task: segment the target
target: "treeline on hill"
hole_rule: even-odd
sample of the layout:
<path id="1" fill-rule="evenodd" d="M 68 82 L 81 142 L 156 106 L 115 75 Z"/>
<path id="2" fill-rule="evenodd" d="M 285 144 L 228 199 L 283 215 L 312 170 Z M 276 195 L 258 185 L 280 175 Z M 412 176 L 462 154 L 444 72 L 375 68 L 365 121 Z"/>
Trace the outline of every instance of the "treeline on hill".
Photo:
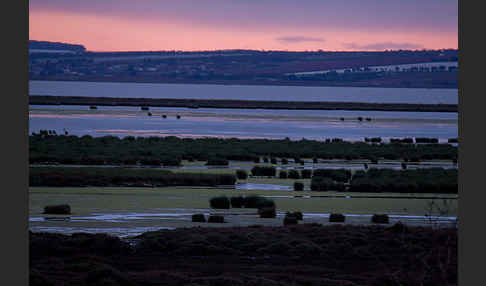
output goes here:
<path id="1" fill-rule="evenodd" d="M 65 164 L 73 164 L 96 165 L 104 164 L 179 165 L 182 160 L 191 160 L 206 161 L 211 158 L 218 158 L 225 160 L 256 161 L 256 157 L 263 156 L 285 158 L 309 158 L 332 159 L 367 159 L 374 160 L 381 159 L 425 160 L 436 159 L 453 160 L 457 158 L 457 147 L 449 144 L 409 144 L 393 143 L 371 144 L 363 142 L 347 142 L 338 140 L 318 141 L 304 139 L 297 141 L 287 139 L 277 140 L 255 139 L 235 139 L 203 138 L 199 139 L 170 137 L 127 137 L 121 138 L 113 136 L 93 137 L 87 135 L 80 137 L 76 136 L 39 134 L 29 135 L 29 160 L 30 164 L 51 162 Z"/>
<path id="2" fill-rule="evenodd" d="M 71 187 L 98 186 L 102 187 L 107 186 L 155 187 L 172 186 L 205 186 L 234 185 L 236 181 L 235 175 L 231 174 L 212 174 L 190 173 L 174 173 L 168 170 L 115 168 L 77 167 L 31 167 L 29 171 L 29 185 L 34 186 Z"/>

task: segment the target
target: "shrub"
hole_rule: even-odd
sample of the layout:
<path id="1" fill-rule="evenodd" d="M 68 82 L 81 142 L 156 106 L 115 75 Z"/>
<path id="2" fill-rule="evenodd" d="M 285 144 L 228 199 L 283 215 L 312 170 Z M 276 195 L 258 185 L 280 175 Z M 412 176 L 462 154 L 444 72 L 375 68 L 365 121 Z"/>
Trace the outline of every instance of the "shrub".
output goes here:
<path id="1" fill-rule="evenodd" d="M 268 157 L 264 157 L 263 160 L 264 163 L 268 163 L 269 162 L 269 158 Z"/>
<path id="2" fill-rule="evenodd" d="M 244 206 L 245 200 L 243 196 L 237 196 L 235 197 L 231 197 L 230 200 L 232 209 L 233 208 L 242 208 Z"/>
<path id="3" fill-rule="evenodd" d="M 210 215 L 208 219 L 208 223 L 222 223 L 226 222 L 224 220 L 224 216 L 216 215 Z"/>
<path id="4" fill-rule="evenodd" d="M 256 195 L 252 195 L 244 197 L 244 207 L 247 208 L 254 208 L 271 207 L 275 207 L 275 205 L 274 201 L 264 197 Z"/>
<path id="5" fill-rule="evenodd" d="M 448 143 L 458 143 L 458 138 L 449 138 L 448 141 Z"/>
<path id="6" fill-rule="evenodd" d="M 287 171 L 281 170 L 279 173 L 279 178 L 282 179 L 286 179 L 288 178 L 288 174 Z"/>
<path id="7" fill-rule="evenodd" d="M 337 213 L 333 213 L 331 214 L 330 214 L 329 218 L 329 222 L 344 222 L 345 220 L 345 216 L 343 214 Z"/>
<path id="8" fill-rule="evenodd" d="M 230 207 L 230 200 L 225 196 L 218 196 L 220 197 L 215 197 L 210 199 L 210 204 L 211 208 L 218 209 L 229 209 Z"/>
<path id="9" fill-rule="evenodd" d="M 289 170 L 288 173 L 288 178 L 295 179 L 300 179 L 300 175 L 298 171 L 296 170 Z"/>
<path id="10" fill-rule="evenodd" d="M 288 164 L 288 160 L 286 158 L 282 158 L 281 163 L 282 164 L 284 165 Z"/>
<path id="11" fill-rule="evenodd" d="M 307 178 L 311 178 L 312 176 L 312 170 L 308 169 L 305 169 L 301 171 L 301 176 L 303 179 Z"/>
<path id="12" fill-rule="evenodd" d="M 407 169 L 407 164 L 404 162 L 402 162 L 401 165 L 402 169 L 405 169 L 403 170 Z"/>
<path id="13" fill-rule="evenodd" d="M 270 160 L 271 164 L 277 164 L 277 159 L 272 157 Z"/>
<path id="14" fill-rule="evenodd" d="M 248 177 L 248 173 L 244 170 L 239 169 L 235 171 L 237 172 L 236 173 L 237 179 L 242 180 L 246 180 Z"/>
<path id="15" fill-rule="evenodd" d="M 298 221 L 296 217 L 292 215 L 287 215 L 284 217 L 283 224 L 286 225 L 294 225 L 298 224 Z"/>
<path id="16" fill-rule="evenodd" d="M 71 209 L 69 205 L 67 204 L 63 204 L 59 205 L 49 205 L 44 207 L 44 214 L 71 214 Z"/>
<path id="17" fill-rule="evenodd" d="M 275 218 L 276 216 L 276 208 L 274 207 L 263 207 L 258 209 L 258 213 L 260 216 L 260 218 Z"/>
<path id="18" fill-rule="evenodd" d="M 254 166 L 251 170 L 252 175 L 255 176 L 268 176 L 272 177 L 276 176 L 276 168 L 271 166 Z"/>
<path id="19" fill-rule="evenodd" d="M 254 163 L 260 163 L 260 157 L 255 157 L 253 160 Z"/>
<path id="20" fill-rule="evenodd" d="M 206 165 L 219 166 L 227 166 L 229 164 L 228 160 L 221 158 L 211 158 L 207 161 Z"/>
<path id="21" fill-rule="evenodd" d="M 204 214 L 193 214 L 192 217 L 192 222 L 206 222 L 206 220 Z"/>
<path id="22" fill-rule="evenodd" d="M 304 189 L 304 184 L 301 182 L 294 182 L 294 191 L 303 191 Z"/>
<path id="23" fill-rule="evenodd" d="M 313 176 L 311 180 L 311 184 L 310 187 L 312 191 L 344 191 L 345 187 L 343 183 L 335 183 L 332 179 L 325 177 L 319 177 Z"/>
<path id="24" fill-rule="evenodd" d="M 385 224 L 389 223 L 389 219 L 388 215 L 384 214 L 374 214 L 372 217 L 371 221 L 374 223 L 378 223 Z"/>
<path id="25" fill-rule="evenodd" d="M 313 158 L 313 163 L 316 164 L 318 163 L 318 158 L 316 157 Z"/>
<path id="26" fill-rule="evenodd" d="M 313 173 L 313 177 L 326 177 L 338 182 L 348 182 L 351 177 L 351 172 L 350 170 L 342 169 L 315 169 Z"/>
<path id="27" fill-rule="evenodd" d="M 294 212 L 288 212 L 287 211 L 286 216 L 293 216 L 298 220 L 303 220 L 303 216 L 302 212 L 298 211 Z"/>

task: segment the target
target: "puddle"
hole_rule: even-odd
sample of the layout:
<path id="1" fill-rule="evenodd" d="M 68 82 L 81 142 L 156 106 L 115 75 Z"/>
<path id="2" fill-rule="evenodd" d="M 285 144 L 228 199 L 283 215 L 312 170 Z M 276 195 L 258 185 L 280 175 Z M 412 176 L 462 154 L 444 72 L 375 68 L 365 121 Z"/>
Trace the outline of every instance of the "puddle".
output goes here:
<path id="1" fill-rule="evenodd" d="M 271 184 L 264 184 L 246 183 L 236 184 L 236 189 L 239 190 L 279 190 L 292 191 L 293 187 L 292 186 L 288 186 Z"/>

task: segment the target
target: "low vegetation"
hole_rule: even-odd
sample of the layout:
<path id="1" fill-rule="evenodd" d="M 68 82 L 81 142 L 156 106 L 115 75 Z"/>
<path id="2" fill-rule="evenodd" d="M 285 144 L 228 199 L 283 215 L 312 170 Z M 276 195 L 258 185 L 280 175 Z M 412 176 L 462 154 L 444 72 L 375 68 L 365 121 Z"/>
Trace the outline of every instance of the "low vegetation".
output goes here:
<path id="1" fill-rule="evenodd" d="M 329 217 L 329 222 L 345 222 L 345 216 L 343 214 L 337 213 L 331 213 Z"/>
<path id="2" fill-rule="evenodd" d="M 229 197 L 223 196 L 219 196 L 210 199 L 210 207 L 216 209 L 229 209 L 230 207 L 230 199 L 227 198 Z"/>
<path id="3" fill-rule="evenodd" d="M 192 222 L 206 222 L 206 218 L 205 218 L 204 214 L 195 214 L 193 215 L 192 216 Z"/>
<path id="4" fill-rule="evenodd" d="M 117 186 L 143 187 L 150 186 L 156 187 L 171 186 L 205 186 L 234 185 L 236 181 L 235 175 L 231 174 L 212 174 L 190 173 L 174 173 L 168 170 L 146 169 L 81 167 L 31 167 L 29 170 L 29 186 L 75 187 L 96 186 L 100 187 Z"/>
<path id="5" fill-rule="evenodd" d="M 138 243 L 133 245 L 122 239 L 101 234 L 76 234 L 70 235 L 29 232 L 29 269 L 31 285 L 224 285 L 295 285 L 299 286 L 308 285 L 457 285 L 458 247 L 457 228 L 438 228 L 408 226 L 405 232 L 403 227 L 375 225 L 370 226 L 299 224 L 289 227 L 203 227 L 147 232 L 137 237 Z M 164 269 L 163 265 L 168 265 L 170 269 Z"/>
<path id="6" fill-rule="evenodd" d="M 70 205 L 66 204 L 63 204 L 59 205 L 49 205 L 44 207 L 44 214 L 71 214 L 71 209 Z"/>
<path id="7" fill-rule="evenodd" d="M 421 160 L 440 159 L 450 159 L 457 158 L 458 148 L 449 144 L 402 144 L 394 143 L 368 144 L 364 142 L 346 142 L 338 138 L 330 139 L 324 141 L 306 140 L 292 141 L 288 139 L 277 140 L 259 139 L 230 139 L 204 138 L 198 139 L 170 137 L 134 137 L 130 136 L 122 138 L 113 136 L 94 137 L 87 135 L 81 137 L 70 135 L 37 134 L 29 136 L 29 163 L 92 164 L 122 164 L 126 162 L 142 164 L 142 160 L 159 160 L 164 165 L 174 164 L 190 158 L 200 161 L 206 161 L 210 158 L 221 158 L 227 160 L 254 161 L 256 157 L 265 156 L 270 157 L 271 163 L 276 164 L 276 157 L 281 158 L 282 164 L 288 163 L 286 158 L 343 159 L 347 157 L 353 159 L 366 159 L 379 158 L 396 160 L 415 157 Z"/>
<path id="8" fill-rule="evenodd" d="M 388 224 L 389 222 L 389 216 L 385 214 L 374 214 L 371 219 L 372 222 L 375 223 L 384 224 Z"/>

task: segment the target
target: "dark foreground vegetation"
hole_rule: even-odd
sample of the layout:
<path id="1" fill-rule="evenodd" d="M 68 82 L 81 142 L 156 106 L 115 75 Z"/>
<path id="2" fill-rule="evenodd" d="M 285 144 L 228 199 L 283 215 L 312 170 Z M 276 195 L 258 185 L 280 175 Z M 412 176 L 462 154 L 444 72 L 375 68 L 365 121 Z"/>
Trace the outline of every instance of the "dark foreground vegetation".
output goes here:
<path id="1" fill-rule="evenodd" d="M 457 229 L 437 229 L 422 227 L 409 227 L 399 224 L 391 226 L 374 225 L 370 226 L 299 224 L 279 227 L 264 227 L 260 226 L 217 228 L 186 228 L 145 233 L 134 240 L 134 244 L 108 235 L 76 233 L 71 236 L 51 233 L 29 233 L 30 285 L 229 285 L 258 285 L 263 286 L 272 285 L 317 285 L 344 286 L 365 285 L 439 285 L 444 286 L 457 285 Z"/>
<path id="2" fill-rule="evenodd" d="M 379 159 L 400 160 L 411 161 L 436 159 L 451 160 L 457 159 L 458 147 L 450 144 L 413 144 L 391 143 L 370 144 L 363 142 L 345 142 L 338 140 L 319 141 L 311 140 L 304 140 L 294 141 L 286 139 L 278 140 L 254 139 L 231 139 L 203 138 L 199 139 L 170 137 L 127 137 L 121 138 L 113 136 L 96 137 L 84 136 L 36 134 L 29 136 L 29 160 L 30 164 L 41 163 L 49 163 L 95 165 L 113 164 L 126 165 L 180 165 L 182 160 L 191 160 L 206 161 L 210 159 L 252 161 L 261 156 L 270 157 L 272 162 L 277 162 L 276 157 L 281 158 L 282 165 L 287 158 L 346 159 L 367 159 L 375 162 Z"/>
<path id="3" fill-rule="evenodd" d="M 107 106 L 142 106 L 165 107 L 186 107 L 193 108 L 197 107 L 212 108 L 235 108 L 258 109 L 293 109 L 316 110 L 362 110 L 385 111 L 443 112 L 458 112 L 458 108 L 457 104 L 423 104 L 401 103 L 377 103 L 355 102 L 315 102 L 293 101 L 268 101 L 246 100 L 227 100 L 201 99 L 143 98 L 125 98 L 103 97 L 84 97 L 62 96 L 51 96 L 31 95 L 29 98 L 29 104 L 40 105 L 66 105 Z"/>
<path id="4" fill-rule="evenodd" d="M 167 170 L 145 169 L 111 168 L 81 167 L 31 167 L 29 170 L 29 186 L 36 186 L 65 187 L 74 187 L 95 186 L 106 187 L 111 186 L 144 187 L 183 186 L 205 186 L 234 185 L 236 181 L 236 177 L 231 174 L 212 174 L 190 173 L 174 173 Z"/>

